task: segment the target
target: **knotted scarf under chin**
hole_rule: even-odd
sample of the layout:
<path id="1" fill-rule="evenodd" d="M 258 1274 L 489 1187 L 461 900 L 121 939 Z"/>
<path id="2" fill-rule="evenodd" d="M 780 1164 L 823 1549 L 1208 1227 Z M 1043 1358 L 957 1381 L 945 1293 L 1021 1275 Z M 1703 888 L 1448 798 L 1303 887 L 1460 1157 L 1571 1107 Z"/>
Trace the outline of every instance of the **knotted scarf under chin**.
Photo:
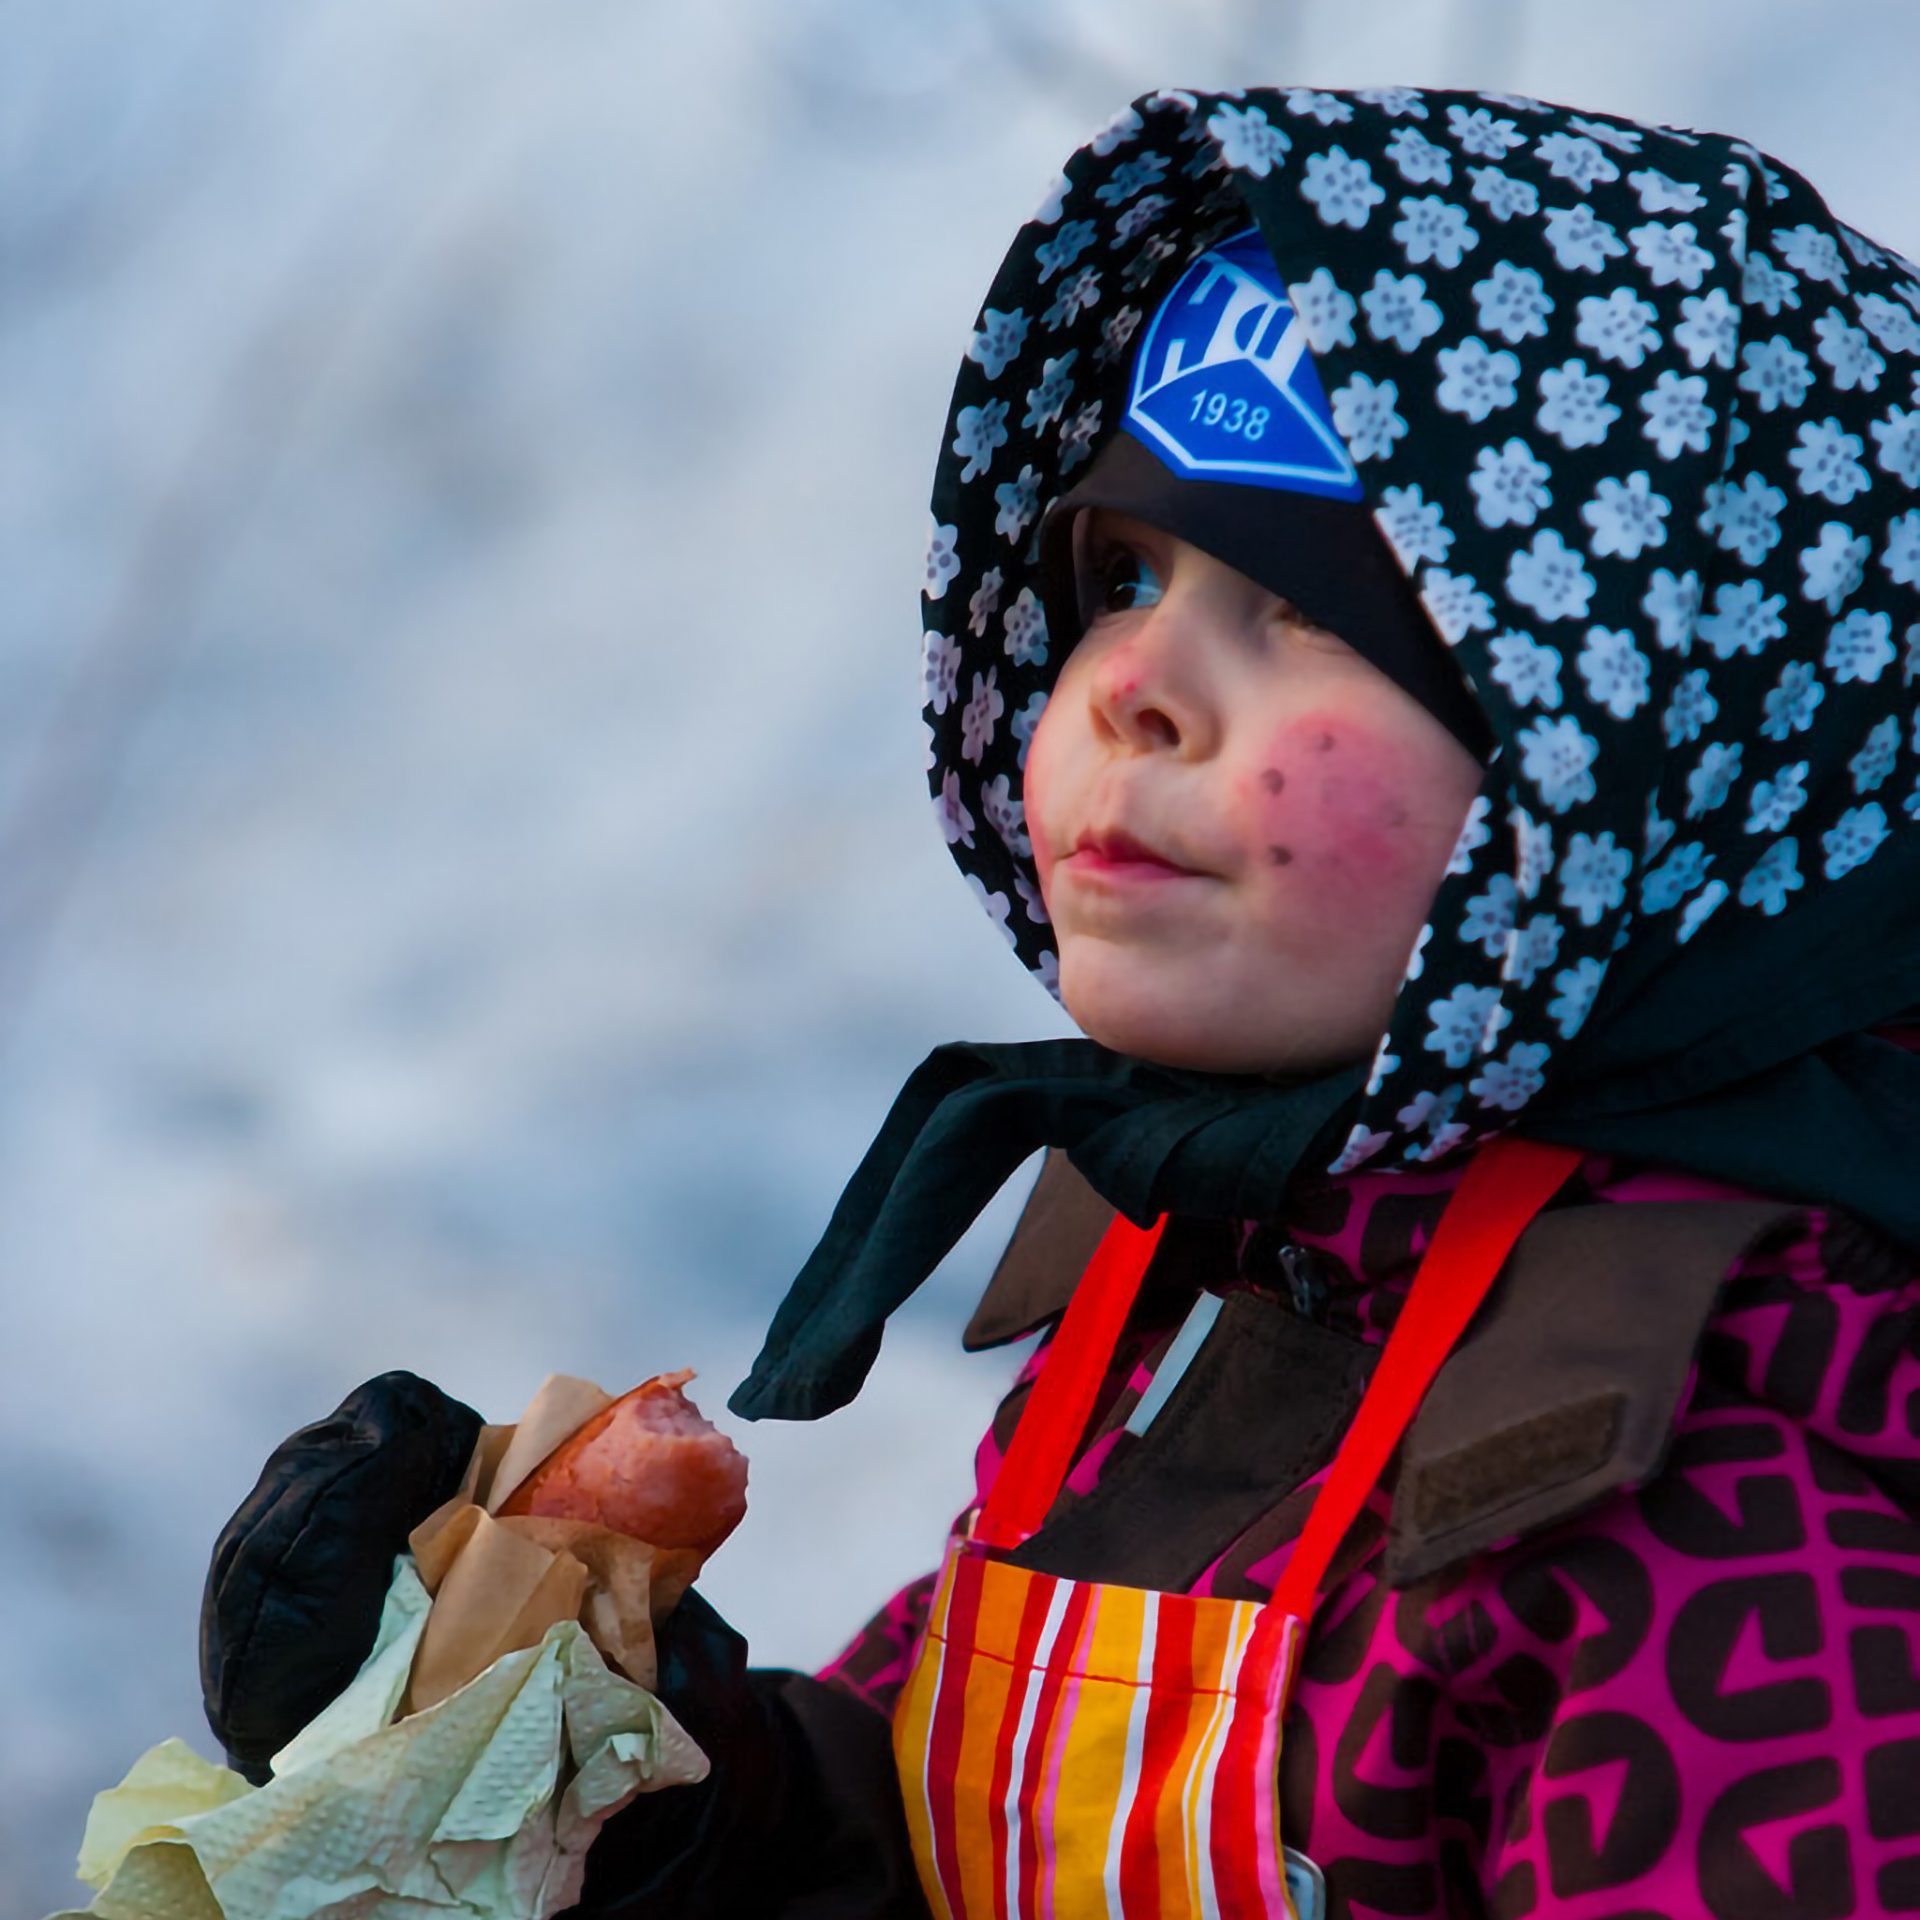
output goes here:
<path id="1" fill-rule="evenodd" d="M 937 1048 L 911 1076 L 836 1207 L 828 1227 L 776 1313 L 761 1353 L 728 1405 L 742 1418 L 816 1419 L 853 1399 L 878 1354 L 886 1319 L 922 1284 L 1017 1167 L 1042 1147 L 1061 1148 L 1103 1199 L 1142 1227 L 1167 1212 L 1202 1218 L 1259 1220 L 1278 1215 L 1294 1169 L 1331 1153 L 1365 1078 L 1365 1067 L 1344 1068 L 1319 1079 L 1289 1082 L 1179 1071 L 1114 1053 L 1091 1041 L 954 1045 Z"/>

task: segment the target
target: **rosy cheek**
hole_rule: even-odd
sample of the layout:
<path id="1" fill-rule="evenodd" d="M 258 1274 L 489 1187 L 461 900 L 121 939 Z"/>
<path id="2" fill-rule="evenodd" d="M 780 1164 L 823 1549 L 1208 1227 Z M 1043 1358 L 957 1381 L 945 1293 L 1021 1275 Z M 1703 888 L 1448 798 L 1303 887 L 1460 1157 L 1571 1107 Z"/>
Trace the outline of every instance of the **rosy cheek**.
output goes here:
<path id="1" fill-rule="evenodd" d="M 1346 887 L 1392 884 L 1427 861 L 1429 836 L 1419 829 L 1404 748 L 1344 722 L 1310 717 L 1290 722 L 1273 736 L 1253 786 L 1261 841 L 1269 867 L 1299 869 L 1340 880 Z"/>

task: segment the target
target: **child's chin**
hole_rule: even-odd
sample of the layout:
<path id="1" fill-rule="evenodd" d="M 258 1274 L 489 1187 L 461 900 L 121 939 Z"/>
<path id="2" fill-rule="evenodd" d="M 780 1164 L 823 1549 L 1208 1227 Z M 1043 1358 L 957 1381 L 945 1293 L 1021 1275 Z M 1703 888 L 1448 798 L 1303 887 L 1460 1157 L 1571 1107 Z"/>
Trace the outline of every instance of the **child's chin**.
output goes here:
<path id="1" fill-rule="evenodd" d="M 1076 980 L 1075 970 L 1063 962 L 1060 993 L 1067 1010 L 1088 1037 L 1116 1052 L 1179 1070 L 1234 1074 L 1312 1074 L 1363 1059 L 1375 1035 L 1355 1040 L 1310 1030 L 1306 1022 L 1251 1018 L 1244 1003 L 1207 1005 L 1198 994 L 1153 990 L 1093 969 Z"/>

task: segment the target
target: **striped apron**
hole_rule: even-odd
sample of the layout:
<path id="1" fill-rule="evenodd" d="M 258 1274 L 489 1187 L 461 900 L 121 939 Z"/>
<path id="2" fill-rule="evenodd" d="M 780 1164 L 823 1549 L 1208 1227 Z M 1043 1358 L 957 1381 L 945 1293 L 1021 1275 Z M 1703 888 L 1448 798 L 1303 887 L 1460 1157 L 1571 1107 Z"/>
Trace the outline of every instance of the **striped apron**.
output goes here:
<path id="1" fill-rule="evenodd" d="M 918 1873 L 938 1920 L 1176 1920 L 1309 1920 L 1323 1901 L 1316 1869 L 1281 1844 L 1277 1769 L 1284 1714 L 1322 1576 L 1437 1370 L 1479 1304 L 1520 1232 L 1579 1162 L 1577 1152 L 1507 1138 L 1484 1147 L 1470 1164 L 1438 1228 L 1366 1394 L 1272 1599 L 1262 1604 L 1071 1581 L 1014 1566 L 1005 1556 L 1040 1527 L 1069 1469 L 1160 1233 L 1116 1219 L 1076 1289 L 986 1503 L 949 1545 L 925 1634 L 895 1712 L 894 1743 Z"/>

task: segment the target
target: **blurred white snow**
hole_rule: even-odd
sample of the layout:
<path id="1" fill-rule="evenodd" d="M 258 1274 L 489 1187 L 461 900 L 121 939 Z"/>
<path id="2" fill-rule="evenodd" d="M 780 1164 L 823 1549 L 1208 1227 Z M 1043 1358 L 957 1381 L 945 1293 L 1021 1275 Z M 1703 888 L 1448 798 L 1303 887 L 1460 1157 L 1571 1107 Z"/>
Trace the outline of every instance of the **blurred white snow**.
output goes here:
<path id="1" fill-rule="evenodd" d="M 168 1732 L 201 1744 L 193 1632 L 207 1548 L 272 1444 L 375 1370 L 406 1364 L 505 1419 L 550 1369 L 586 1373 L 611 1388 L 687 1363 L 716 1412 L 902 1076 L 938 1041 L 1064 1031 L 953 876 L 927 814 L 915 704 L 924 497 L 956 358 L 1003 246 L 1070 148 L 1129 96 L 1161 83 L 1477 84 L 1746 134 L 1806 171 L 1844 217 L 1909 254 L 1920 246 L 1911 104 L 1920 12 L 1901 0 L 1628 0 L 1593 10 L 1519 0 L 1292 0 L 741 0 L 705 7 L 453 0 L 80 0 L 61 8 L 0 3 L 0 1344 L 0 1911 L 28 1915 L 64 1902 L 88 1798 Z M 817 1429 L 750 1428 L 754 1511 L 705 1584 L 767 1663 L 816 1664 L 937 1550 L 1009 1360 L 959 1355 L 957 1330 L 1012 1215 L 1009 1197 L 904 1317 L 862 1401 Z"/>

